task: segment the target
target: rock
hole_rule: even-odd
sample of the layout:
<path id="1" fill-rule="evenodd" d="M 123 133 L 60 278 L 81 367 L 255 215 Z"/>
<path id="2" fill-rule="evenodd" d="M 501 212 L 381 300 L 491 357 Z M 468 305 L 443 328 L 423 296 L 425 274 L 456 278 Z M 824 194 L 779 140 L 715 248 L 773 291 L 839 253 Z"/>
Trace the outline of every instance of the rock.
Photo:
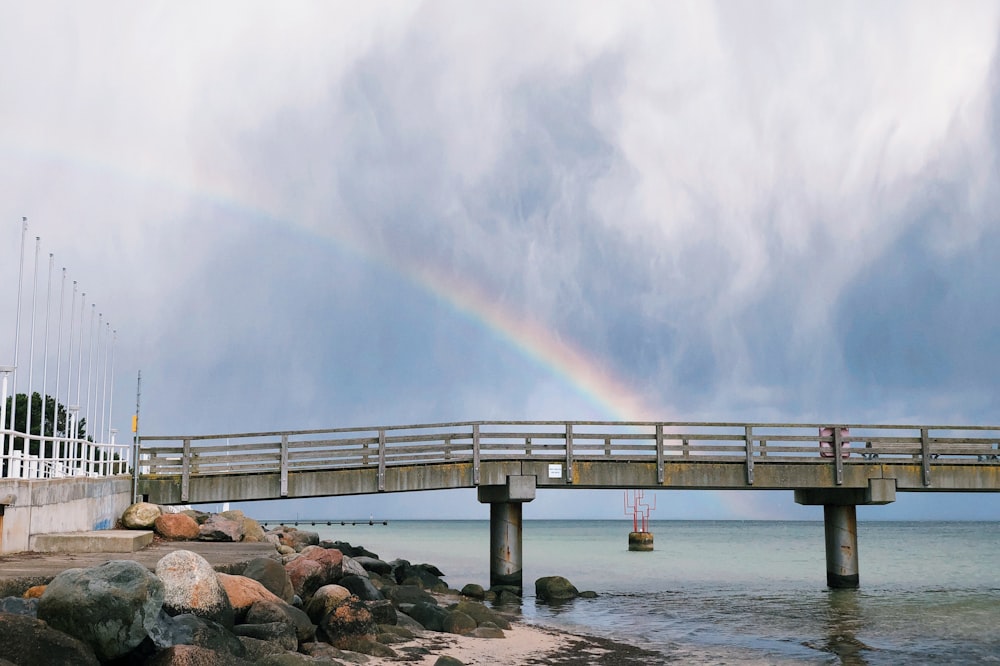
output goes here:
<path id="1" fill-rule="evenodd" d="M 203 524 L 210 516 L 211 514 L 204 512 L 192 509 L 188 509 L 178 512 L 190 517 L 196 521 L 199 525 Z"/>
<path id="2" fill-rule="evenodd" d="M 314 640 L 316 632 L 316 626 L 303 610 L 282 602 L 257 601 L 253 604 L 247 614 L 246 623 L 261 624 L 273 622 L 283 622 L 294 628 L 299 642 L 306 642 Z"/>
<path id="3" fill-rule="evenodd" d="M 154 522 L 153 528 L 158 535 L 167 540 L 196 540 L 199 536 L 199 524 L 191 517 L 181 513 L 169 513 L 160 515 Z"/>
<path id="4" fill-rule="evenodd" d="M 291 555 L 296 553 L 295 548 L 282 544 L 277 548 L 277 552 L 283 555 Z"/>
<path id="5" fill-rule="evenodd" d="M 216 573 L 217 577 L 225 592 L 233 609 L 234 615 L 237 621 L 242 621 L 255 601 L 271 601 L 284 603 L 282 599 L 273 594 L 259 582 L 247 577 Z"/>
<path id="6" fill-rule="evenodd" d="M 68 666 L 98 666 L 99 663 L 92 648 L 86 642 L 51 627 L 45 622 L 33 617 L 4 613 L 0 613 L 0 658 L 19 665 L 50 664 L 58 664 Z"/>
<path id="7" fill-rule="evenodd" d="M 380 625 L 396 625 L 398 616 L 395 607 L 390 600 L 377 600 L 367 602 L 367 606 L 372 615 L 375 622 Z"/>
<path id="8" fill-rule="evenodd" d="M 464 585 L 461 591 L 461 595 L 480 600 L 485 599 L 485 590 L 481 585 L 471 583 Z"/>
<path id="9" fill-rule="evenodd" d="M 46 588 L 46 585 L 37 585 L 28 588 L 23 595 L 23 598 L 28 599 L 39 598 L 44 592 Z"/>
<path id="10" fill-rule="evenodd" d="M 433 631 L 443 631 L 448 612 L 436 605 L 425 602 L 421 602 L 413 605 L 407 614 L 422 625 L 426 629 Z"/>
<path id="11" fill-rule="evenodd" d="M 278 535 L 282 544 L 290 547 L 297 552 L 302 550 L 309 545 L 317 545 L 319 541 L 318 533 L 283 526 L 277 530 L 272 532 Z"/>
<path id="12" fill-rule="evenodd" d="M 218 622 L 229 629 L 234 623 L 234 613 L 228 597 L 216 573 L 208 562 L 198 554 L 183 550 L 175 550 L 162 557 L 156 566 L 155 573 L 163 583 L 164 591 L 163 606 L 170 615 L 190 613 Z"/>
<path id="13" fill-rule="evenodd" d="M 479 638 L 488 638 L 492 639 L 505 638 L 504 632 L 498 627 L 492 627 L 480 626 L 468 635 Z"/>
<path id="14" fill-rule="evenodd" d="M 179 644 L 163 650 L 146 662 L 146 666 L 246 666 L 248 662 L 227 653 L 221 653 L 205 648 L 193 645 Z"/>
<path id="15" fill-rule="evenodd" d="M 408 615 L 402 612 L 397 612 L 397 618 L 396 627 L 408 630 L 417 633 L 422 633 L 426 629 L 420 623 Z"/>
<path id="16" fill-rule="evenodd" d="M 324 568 L 319 562 L 300 556 L 288 562 L 284 568 L 291 582 L 295 594 L 307 601 L 318 589 L 327 583 Z"/>
<path id="17" fill-rule="evenodd" d="M 456 658 L 446 655 L 440 655 L 434 663 L 434 666 L 465 666 L 463 662 Z"/>
<path id="18" fill-rule="evenodd" d="M 378 555 L 360 546 L 352 546 L 349 542 L 335 541 L 329 541 L 325 540 L 319 543 L 322 547 L 332 549 L 337 549 L 345 555 L 354 558 L 364 557 L 378 559 Z"/>
<path id="19" fill-rule="evenodd" d="M 287 603 L 291 603 L 295 592 L 284 566 L 270 558 L 256 558 L 248 563 L 242 575 L 257 581 L 274 594 Z"/>
<path id="20" fill-rule="evenodd" d="M 307 614 L 313 622 L 319 623 L 324 616 L 346 600 L 351 596 L 351 592 L 347 589 L 337 584 L 330 584 L 317 589 L 307 605 L 305 610 Z"/>
<path id="21" fill-rule="evenodd" d="M 358 637 L 349 637 L 342 640 L 340 649 L 348 650 L 376 657 L 393 659 L 398 656 L 394 650 L 372 638 Z"/>
<path id="22" fill-rule="evenodd" d="M 261 659 L 268 656 L 278 654 L 283 654 L 286 650 L 280 646 L 267 641 L 247 636 L 236 636 L 245 648 L 246 654 L 246 659 L 255 663 L 259 663 Z"/>
<path id="23" fill-rule="evenodd" d="M 535 581 L 535 589 L 537 598 L 542 601 L 559 601 L 571 599 L 579 596 L 579 591 L 566 578 L 559 576 L 541 577 Z"/>
<path id="24" fill-rule="evenodd" d="M 55 576 L 38 602 L 38 618 L 57 630 L 70 635 L 90 645 L 98 659 L 105 661 L 124 655 L 139 645 L 156 623 L 165 595 L 164 584 L 143 566 L 135 562 L 115 560 L 90 569 L 69 569 Z"/>
<path id="25" fill-rule="evenodd" d="M 318 588 L 324 585 L 337 582 L 342 578 L 343 572 L 342 566 L 343 556 L 339 551 L 331 549 L 324 549 L 317 547 L 306 547 L 297 558 L 289 562 L 285 567 L 293 586 L 294 592 L 307 601 Z M 309 563 L 317 564 L 318 568 L 314 567 Z"/>
<path id="26" fill-rule="evenodd" d="M 139 502 L 129 506 L 122 515 L 122 525 L 127 529 L 152 529 L 155 521 L 162 513 L 160 507 L 154 504 L 146 502 Z"/>
<path id="27" fill-rule="evenodd" d="M 259 624 L 244 624 L 235 626 L 234 631 L 237 636 L 244 636 L 268 641 L 287 650 L 296 651 L 299 643 L 295 628 L 283 622 L 272 622 Z"/>
<path id="28" fill-rule="evenodd" d="M 470 633 L 476 629 L 478 625 L 475 619 L 460 611 L 447 612 L 442 624 L 442 629 L 444 632 L 461 635 L 465 635 Z"/>
<path id="29" fill-rule="evenodd" d="M 177 645 L 193 645 L 224 654 L 241 658 L 245 656 L 245 649 L 240 641 L 224 627 L 218 623 L 189 613 L 173 616 L 163 612 L 159 615 L 157 624 L 148 632 L 156 648 L 164 649 Z"/>
<path id="30" fill-rule="evenodd" d="M 242 540 L 243 536 L 243 530 L 241 524 L 237 521 L 222 517 L 218 515 L 212 515 L 199 528 L 199 534 L 198 539 L 202 541 L 229 542 L 237 542 Z"/>
<path id="31" fill-rule="evenodd" d="M 343 576 L 354 575 L 363 578 L 369 578 L 370 574 L 364 567 L 353 558 L 346 556 L 342 556 L 342 563 L 341 567 Z"/>
<path id="32" fill-rule="evenodd" d="M 338 584 L 347 589 L 363 601 L 375 601 L 385 599 L 381 592 L 373 586 L 369 579 L 353 575 L 342 577 Z"/>
<path id="33" fill-rule="evenodd" d="M 519 605 L 523 602 L 521 596 L 509 590 L 502 589 L 495 593 L 495 602 L 499 605 Z"/>
<path id="34" fill-rule="evenodd" d="M 37 617 L 37 610 L 39 602 L 39 597 L 28 598 L 10 597 L 0 599 L 0 612 L 5 613 L 9 613 L 33 617 Z"/>
<path id="35" fill-rule="evenodd" d="M 367 556 L 356 556 L 351 554 L 352 559 L 363 567 L 367 571 L 383 575 L 387 575 L 391 573 L 392 569 L 389 564 L 379 559 Z"/>
<path id="36" fill-rule="evenodd" d="M 425 591 L 416 586 L 403 585 L 399 585 L 388 590 L 387 597 L 398 607 L 403 604 L 429 603 L 433 605 L 437 605 L 436 599 Z"/>
<path id="37" fill-rule="evenodd" d="M 368 658 L 362 655 L 344 651 L 322 642 L 305 643 L 300 647 L 300 651 L 304 654 L 313 657 L 321 659 L 331 660 L 335 663 L 346 662 L 351 663 L 364 664 L 368 662 Z"/>
<path id="38" fill-rule="evenodd" d="M 490 624 L 505 629 L 511 629 L 509 621 L 501 615 L 480 603 L 463 600 L 449 607 L 450 610 L 461 612 L 475 619 L 477 625 Z"/>
<path id="39" fill-rule="evenodd" d="M 265 532 L 259 523 L 252 518 L 244 517 L 241 523 L 244 535 L 243 542 L 260 543 L 265 542 Z"/>
<path id="40" fill-rule="evenodd" d="M 360 638 L 373 641 L 378 633 L 378 629 L 369 611 L 363 602 L 354 598 L 349 598 L 335 608 L 324 617 L 319 624 L 316 636 L 340 649 L 353 649 L 346 646 L 349 641 Z"/>
<path id="41" fill-rule="evenodd" d="M 404 560 L 397 560 L 391 563 L 396 581 L 400 584 L 414 584 L 430 590 L 442 592 L 447 589 L 447 584 L 439 577 L 443 575 L 435 565 L 423 564 L 413 565 Z"/>
<path id="42" fill-rule="evenodd" d="M 597 598 L 598 594 L 594 591 L 584 591 L 579 594 L 580 598 L 591 599 Z"/>

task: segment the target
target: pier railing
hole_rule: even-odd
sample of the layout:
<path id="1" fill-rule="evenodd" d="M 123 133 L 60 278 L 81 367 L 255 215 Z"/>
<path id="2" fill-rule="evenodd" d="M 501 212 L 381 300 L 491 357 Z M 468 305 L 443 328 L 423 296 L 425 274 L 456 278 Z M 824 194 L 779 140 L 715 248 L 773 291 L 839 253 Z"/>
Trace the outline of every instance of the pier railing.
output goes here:
<path id="1" fill-rule="evenodd" d="M 833 466 L 839 485 L 846 465 L 911 464 L 916 460 L 923 466 L 924 483 L 929 485 L 931 469 L 936 464 L 1000 465 L 1000 426 L 946 426 L 845 424 L 783 424 L 768 423 L 488 421 L 209 435 L 142 436 L 139 449 L 140 474 L 181 476 L 184 487 L 193 476 L 280 473 L 282 489 L 286 489 L 288 474 L 303 471 L 378 467 L 380 486 L 387 467 L 471 461 L 476 482 L 481 461 L 528 460 L 564 463 L 568 480 L 572 478 L 573 464 L 579 461 L 630 462 L 655 462 L 662 484 L 665 464 L 673 462 L 737 462 L 745 466 L 747 481 L 752 486 L 755 466 L 790 462 Z"/>

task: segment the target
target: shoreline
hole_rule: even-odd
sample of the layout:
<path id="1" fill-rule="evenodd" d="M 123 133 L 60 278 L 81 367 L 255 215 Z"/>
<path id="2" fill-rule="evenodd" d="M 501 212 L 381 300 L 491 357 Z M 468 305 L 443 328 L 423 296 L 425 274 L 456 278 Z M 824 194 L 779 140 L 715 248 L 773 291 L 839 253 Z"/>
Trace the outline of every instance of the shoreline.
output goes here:
<path id="1" fill-rule="evenodd" d="M 394 658 L 367 656 L 366 665 L 381 666 L 404 663 L 422 666 L 433 666 L 439 657 L 449 656 L 468 666 L 550 665 L 555 666 L 636 666 L 668 662 L 664 655 L 623 642 L 532 622 L 525 621 L 519 609 L 506 612 L 499 608 L 512 624 L 502 638 L 485 638 L 425 630 L 411 639 L 390 646 L 400 655 Z M 111 560 L 131 560 L 153 569 L 160 558 L 173 550 L 188 550 L 202 554 L 218 572 L 237 569 L 248 560 L 273 550 L 270 544 L 223 543 L 190 541 L 166 541 L 158 539 L 148 546 L 132 553 L 70 553 L 25 551 L 0 555 L 0 597 L 21 596 L 28 587 L 47 583 L 57 574 L 68 569 L 93 567 Z M 460 594 L 434 594 L 444 603 L 452 603 L 462 599 Z"/>

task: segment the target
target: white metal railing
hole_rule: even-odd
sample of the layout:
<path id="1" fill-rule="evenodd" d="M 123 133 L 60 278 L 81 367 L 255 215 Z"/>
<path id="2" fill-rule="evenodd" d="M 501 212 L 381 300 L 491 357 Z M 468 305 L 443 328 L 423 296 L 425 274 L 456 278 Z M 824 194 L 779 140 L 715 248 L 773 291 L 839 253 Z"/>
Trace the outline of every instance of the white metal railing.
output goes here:
<path id="1" fill-rule="evenodd" d="M 0 428 L 0 478 L 15 479 L 45 479 L 75 477 L 104 477 L 130 473 L 132 466 L 132 444 L 117 444 L 112 437 L 112 442 L 102 443 L 81 439 L 33 435 Z"/>

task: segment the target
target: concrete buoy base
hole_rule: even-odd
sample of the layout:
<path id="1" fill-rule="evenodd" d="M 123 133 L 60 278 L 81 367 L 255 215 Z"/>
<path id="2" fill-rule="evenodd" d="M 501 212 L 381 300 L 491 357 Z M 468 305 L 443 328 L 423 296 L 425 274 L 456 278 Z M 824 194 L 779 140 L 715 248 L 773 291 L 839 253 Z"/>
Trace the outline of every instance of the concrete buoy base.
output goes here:
<path id="1" fill-rule="evenodd" d="M 648 532 L 630 532 L 628 539 L 628 551 L 654 551 L 654 538 L 652 533 Z"/>

